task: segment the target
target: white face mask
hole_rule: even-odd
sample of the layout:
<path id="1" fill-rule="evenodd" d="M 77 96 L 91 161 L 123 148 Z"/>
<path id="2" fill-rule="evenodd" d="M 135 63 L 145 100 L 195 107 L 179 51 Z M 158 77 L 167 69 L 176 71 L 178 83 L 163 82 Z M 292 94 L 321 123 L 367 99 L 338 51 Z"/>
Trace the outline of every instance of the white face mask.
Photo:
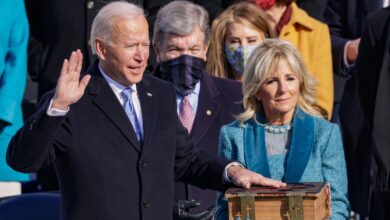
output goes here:
<path id="1" fill-rule="evenodd" d="M 257 46 L 251 45 L 242 46 L 226 45 L 225 47 L 225 51 L 227 60 L 231 66 L 237 74 L 243 74 L 245 66 L 250 56 L 254 50 Z"/>

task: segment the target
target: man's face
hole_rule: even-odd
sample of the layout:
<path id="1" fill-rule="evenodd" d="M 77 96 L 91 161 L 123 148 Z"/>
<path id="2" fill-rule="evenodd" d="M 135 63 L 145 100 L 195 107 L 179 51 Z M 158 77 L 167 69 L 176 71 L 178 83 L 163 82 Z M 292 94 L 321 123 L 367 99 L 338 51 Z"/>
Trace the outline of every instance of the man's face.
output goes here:
<path id="1" fill-rule="evenodd" d="M 100 40 L 97 40 L 97 53 L 100 60 L 100 64 L 105 73 L 111 77 L 112 79 L 125 86 L 137 83 L 142 79 L 144 71 L 147 65 L 147 61 L 149 56 L 149 49 L 150 45 L 148 29 L 148 24 L 144 16 L 139 16 L 138 18 L 131 20 L 126 19 L 118 20 L 112 28 L 111 38 L 110 42 L 104 42 Z"/>
<path id="2" fill-rule="evenodd" d="M 182 55 L 188 55 L 196 57 L 202 59 L 206 61 L 206 57 L 208 46 L 204 41 L 204 35 L 201 31 L 199 27 L 196 27 L 192 33 L 184 36 L 171 34 L 167 34 L 163 37 L 163 41 L 158 43 L 154 45 L 158 63 L 174 59 Z"/>

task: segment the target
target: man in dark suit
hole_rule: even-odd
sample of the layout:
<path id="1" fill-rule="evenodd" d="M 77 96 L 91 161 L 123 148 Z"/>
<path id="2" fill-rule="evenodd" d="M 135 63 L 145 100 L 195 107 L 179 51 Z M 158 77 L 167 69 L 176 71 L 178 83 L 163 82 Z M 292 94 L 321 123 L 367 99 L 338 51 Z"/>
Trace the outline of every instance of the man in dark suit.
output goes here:
<path id="1" fill-rule="evenodd" d="M 382 0 L 328 0 L 325 12 L 325 22 L 328 24 L 331 34 L 335 94 L 334 115 L 333 120 L 341 124 L 347 167 L 349 183 L 349 198 L 352 210 L 360 214 L 362 218 L 369 215 L 368 214 L 370 163 L 371 153 L 367 147 L 370 145 L 370 138 L 369 132 L 356 96 L 356 88 L 354 76 L 354 64 L 358 55 L 358 49 L 360 41 L 360 37 L 366 15 L 381 8 L 389 2 Z"/>
<path id="2" fill-rule="evenodd" d="M 195 146 L 217 156 L 218 148 L 219 132 L 222 125 L 228 124 L 234 120 L 234 116 L 242 112 L 241 82 L 213 77 L 205 72 L 206 55 L 209 44 L 209 35 L 208 14 L 202 7 L 186 1 L 176 1 L 168 4 L 159 11 L 154 26 L 154 44 L 158 65 L 154 73 L 158 77 L 171 82 L 176 90 L 176 97 L 179 117 L 183 120 L 184 102 L 188 98 L 194 116 L 187 126 L 190 136 L 194 140 Z M 180 182 L 175 182 L 175 199 L 178 208 L 193 205 L 199 206 L 191 208 L 191 213 L 187 213 L 186 210 L 179 210 L 175 209 L 176 219 L 188 219 L 188 215 L 195 219 L 211 219 L 216 199 L 216 191 L 202 189 Z M 192 202 L 182 200 L 193 200 Z"/>
<path id="3" fill-rule="evenodd" d="M 390 125 L 390 41 L 390 6 L 372 13 L 367 16 L 367 20 L 362 33 L 358 56 L 355 69 L 355 76 L 357 92 L 361 107 L 369 129 L 368 135 L 372 138 L 372 142 L 365 146 L 370 149 L 372 153 L 369 161 L 371 165 L 369 183 L 368 187 L 370 191 L 370 200 L 369 219 L 390 219 L 390 139 L 389 135 Z"/>
<path id="4" fill-rule="evenodd" d="M 100 9 L 108 3 L 114 0 L 88 0 L 84 1 L 76 0 L 59 1 L 55 0 L 25 0 L 30 27 L 29 53 L 28 60 L 28 70 L 30 75 L 37 81 L 38 91 L 38 101 L 47 92 L 55 88 L 59 75 L 60 70 L 64 57 L 68 56 L 75 48 L 79 48 L 83 54 L 83 61 L 82 72 L 92 64 L 96 57 L 92 52 L 90 37 L 91 26 L 94 18 Z M 41 169 L 37 172 L 37 181 L 43 191 L 58 190 L 58 182 L 53 167 L 49 166 Z M 137 1 L 130 1 L 139 4 L 143 1 Z"/>
<path id="5" fill-rule="evenodd" d="M 28 67 L 30 75 L 37 81 L 38 89 L 38 101 L 43 94 L 55 88 L 59 75 L 61 65 L 64 57 L 68 56 L 74 48 L 79 48 L 83 54 L 83 62 L 82 73 L 97 57 L 93 54 L 90 39 L 90 34 L 92 22 L 99 10 L 108 3 L 115 0 L 69 0 L 65 1 L 49 0 L 25 0 L 31 33 L 29 44 L 29 52 Z M 58 190 L 58 185 L 54 170 L 52 167 L 40 169 L 37 176 L 40 186 L 44 191 Z M 144 7 L 148 15 L 147 18 L 150 24 L 154 23 L 158 9 L 173 0 L 150 0 L 146 1 L 138 0 L 126 0 Z M 213 0 L 194 0 L 199 4 L 203 5 L 208 11 L 212 12 L 214 17 L 221 11 L 219 1 Z M 145 73 L 150 73 L 156 65 L 154 57 L 152 55 Z"/>
<path id="6" fill-rule="evenodd" d="M 149 53 L 149 40 L 148 25 L 142 9 L 135 5 L 124 2 L 115 2 L 107 5 L 97 14 L 92 25 L 91 38 L 93 48 L 99 59 L 87 70 L 88 74 L 80 78 L 80 73 L 83 59 L 80 51 L 72 52 L 70 59 L 64 61 L 55 91 L 43 97 L 39 110 L 14 136 L 7 151 L 7 162 L 13 168 L 22 172 L 32 172 L 53 162 L 59 177 L 61 193 L 61 219 L 83 220 L 88 219 L 172 219 L 172 213 L 174 180 L 181 180 L 203 187 L 221 190 L 226 189 L 226 181 L 230 181 L 237 185 L 249 188 L 251 184 L 271 185 L 277 187 L 284 186 L 281 182 L 268 179 L 245 169 L 239 165 L 220 160 L 194 147 L 185 129 L 181 124 L 176 113 L 175 92 L 168 83 L 144 74 Z"/>

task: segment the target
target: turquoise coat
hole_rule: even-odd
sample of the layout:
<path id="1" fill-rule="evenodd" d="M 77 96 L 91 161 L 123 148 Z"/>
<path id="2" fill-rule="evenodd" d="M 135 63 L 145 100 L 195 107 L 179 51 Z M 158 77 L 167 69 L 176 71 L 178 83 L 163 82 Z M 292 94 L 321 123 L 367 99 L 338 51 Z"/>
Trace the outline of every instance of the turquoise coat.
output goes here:
<path id="1" fill-rule="evenodd" d="M 310 116 L 297 108 L 293 121 L 291 145 L 286 159 L 285 164 L 269 164 L 265 143 L 265 134 L 264 127 L 251 119 L 245 122 L 243 127 L 236 121 L 222 127 L 220 135 L 219 155 L 223 158 L 235 160 L 240 162 L 249 169 L 270 178 L 272 177 L 269 167 L 284 166 L 284 176 L 281 180 L 288 183 L 305 182 L 329 182 L 331 186 L 332 210 L 331 219 L 347 219 L 349 212 L 349 203 L 347 197 L 347 178 L 343 147 L 340 132 L 338 126 L 318 117 Z M 217 199 L 217 206 L 216 219 L 221 220 L 227 220 L 227 204 L 225 199 L 223 193 L 219 193 Z M 264 116 L 258 113 L 257 118 L 261 123 L 265 123 Z"/>
<path id="2" fill-rule="evenodd" d="M 0 31 L 1 29 L 0 39 L 0 119 L 0 181 L 21 181 L 28 180 L 28 175 L 17 172 L 11 169 L 5 162 L 7 146 L 11 138 L 23 124 L 22 113 L 22 109 L 21 105 L 26 82 L 27 70 L 27 46 L 29 34 L 28 22 L 26 14 L 23 0 L 0 0 L 0 13 L 2 17 L 0 20 Z"/>

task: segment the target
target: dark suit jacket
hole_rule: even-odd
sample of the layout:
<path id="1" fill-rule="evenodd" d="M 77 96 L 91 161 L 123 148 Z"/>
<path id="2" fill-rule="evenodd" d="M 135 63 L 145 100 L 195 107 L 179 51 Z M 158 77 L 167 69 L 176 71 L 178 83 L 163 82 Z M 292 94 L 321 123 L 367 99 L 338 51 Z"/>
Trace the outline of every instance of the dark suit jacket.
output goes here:
<path id="1" fill-rule="evenodd" d="M 172 212 L 174 180 L 186 181 L 199 186 L 222 190 L 226 189 L 221 177 L 228 161 L 220 161 L 201 150 L 194 148 L 185 128 L 181 124 L 176 113 L 176 99 L 174 89 L 167 83 L 146 74 L 137 87 L 143 116 L 144 142 L 142 146 L 138 141 L 132 126 L 114 93 L 100 73 L 96 62 L 87 72 L 92 73 L 92 78 L 82 98 L 70 107 L 70 111 L 65 116 L 53 117 L 47 115 L 48 99 L 41 105 L 39 110 L 12 139 L 7 154 L 7 161 L 12 168 L 24 172 L 33 172 L 44 166 L 54 162 L 59 179 L 62 198 L 61 205 L 62 219 L 82 220 L 91 219 L 113 219 L 117 220 L 140 219 L 172 219 Z"/>
<path id="2" fill-rule="evenodd" d="M 198 107 L 193 127 L 190 136 L 193 139 L 195 146 L 213 155 L 217 155 L 218 151 L 218 145 L 220 128 L 224 125 L 234 121 L 234 116 L 242 112 L 242 100 L 241 83 L 237 81 L 229 80 L 210 76 L 206 73 L 204 73 L 201 79 Z M 196 212 L 203 211 L 215 205 L 216 199 L 216 191 L 201 189 L 197 187 L 180 182 L 175 182 L 175 200 L 182 199 L 190 200 L 194 199 L 200 202 L 200 206 L 190 210 Z"/>
<path id="3" fill-rule="evenodd" d="M 345 68 L 343 58 L 344 48 L 347 41 L 351 39 L 355 39 L 361 36 L 364 21 L 368 13 L 382 7 L 383 1 L 379 0 L 328 0 L 328 2 L 324 17 L 326 22 L 330 27 L 332 46 L 332 53 L 334 72 L 335 103 L 339 103 L 339 114 L 343 137 L 348 174 L 349 185 L 349 197 L 352 209 L 363 217 L 368 215 L 369 188 L 371 151 L 369 145 L 371 145 L 371 138 L 360 106 L 356 94 L 356 85 L 353 72 L 355 68 Z"/>
<path id="4" fill-rule="evenodd" d="M 363 30 L 359 50 L 359 54 L 355 70 L 355 76 L 359 100 L 369 129 L 369 134 L 372 138 L 372 143 L 365 147 L 371 149 L 372 155 L 370 174 L 370 185 L 366 186 L 371 190 L 370 210 L 369 213 L 370 219 L 390 219 L 390 211 L 388 207 L 390 207 L 390 139 L 389 135 L 390 127 L 390 40 L 390 7 L 368 14 L 366 24 Z"/>
<path id="5" fill-rule="evenodd" d="M 334 79 L 335 87 L 335 101 L 337 102 L 341 100 L 347 79 L 344 78 L 351 75 L 350 70 L 345 67 L 343 59 L 344 47 L 348 40 L 355 39 L 360 37 L 364 21 L 368 13 L 380 9 L 383 4 L 383 0 L 327 0 L 327 5 L 325 11 L 324 18 L 329 27 L 331 35 L 333 65 L 335 75 Z"/>

